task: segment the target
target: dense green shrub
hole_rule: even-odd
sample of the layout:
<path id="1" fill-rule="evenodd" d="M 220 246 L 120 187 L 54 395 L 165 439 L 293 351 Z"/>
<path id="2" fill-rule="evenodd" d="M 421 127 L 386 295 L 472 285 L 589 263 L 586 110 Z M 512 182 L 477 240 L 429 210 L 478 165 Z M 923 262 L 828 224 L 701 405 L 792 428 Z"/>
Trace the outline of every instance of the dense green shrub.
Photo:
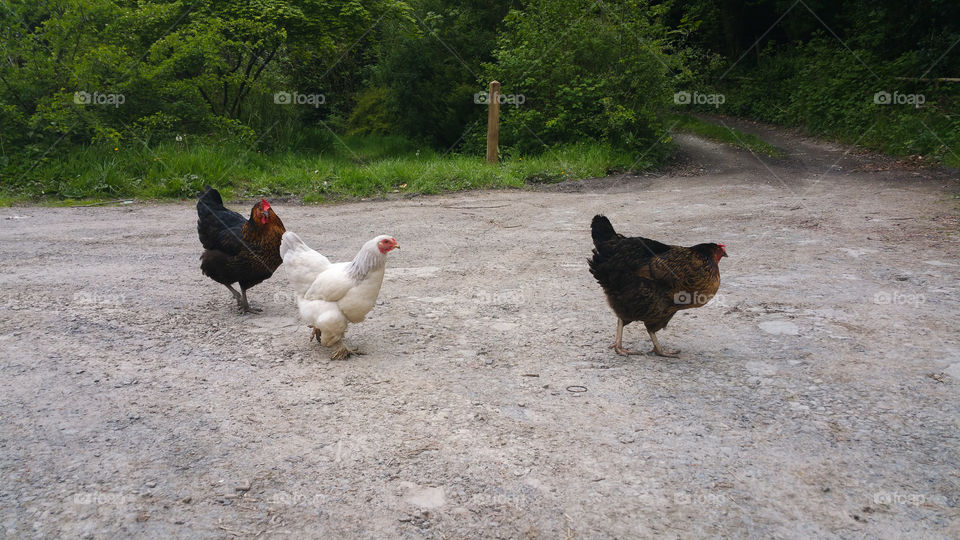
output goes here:
<path id="1" fill-rule="evenodd" d="M 584 0 L 530 0 L 523 9 L 510 11 L 494 54 L 496 60 L 485 67 L 486 79 L 497 79 L 502 83 L 501 144 L 525 152 L 566 142 L 597 141 L 634 150 L 647 149 L 665 133 L 655 113 L 668 102 L 670 65 L 680 70 L 678 62 L 668 51 L 667 29 L 658 21 L 658 7 L 644 2 L 591 2 Z"/>
<path id="2" fill-rule="evenodd" d="M 440 149 L 451 149 L 458 146 L 465 129 L 469 130 L 485 119 L 486 109 L 474 103 L 473 95 L 486 86 L 477 80 L 483 62 L 489 61 L 497 40 L 497 32 L 504 16 L 518 0 L 410 0 L 415 22 L 414 32 L 405 26 L 388 26 L 378 48 L 378 61 L 371 71 L 371 85 L 385 89 L 384 106 L 395 127 L 394 133 L 428 141 Z"/>

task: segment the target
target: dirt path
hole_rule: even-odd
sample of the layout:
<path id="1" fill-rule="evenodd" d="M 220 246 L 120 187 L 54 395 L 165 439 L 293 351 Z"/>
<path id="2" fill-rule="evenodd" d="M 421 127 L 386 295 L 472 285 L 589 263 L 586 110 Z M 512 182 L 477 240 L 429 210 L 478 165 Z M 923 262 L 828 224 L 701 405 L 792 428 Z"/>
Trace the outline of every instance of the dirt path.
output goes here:
<path id="1" fill-rule="evenodd" d="M 0 346 L 0 537 L 82 537 L 410 537 L 590 538 L 739 536 L 960 537 L 960 266 L 955 175 L 910 169 L 874 156 L 843 156 L 842 149 L 766 130 L 790 155 L 785 160 L 764 160 L 690 137 L 679 137 L 688 157 L 682 166 L 666 175 L 601 179 L 529 191 L 490 192 L 322 207 L 273 204 L 289 228 L 335 259 L 350 258 L 362 242 L 378 233 L 395 234 L 403 249 L 391 256 L 381 301 L 365 324 L 351 327 L 347 340 L 368 354 L 342 362 L 330 362 L 295 316 L 283 271 L 250 292 L 263 314 L 237 317 L 226 290 L 200 275 L 193 203 L 78 209 L 0 208 Z M 706 308 L 680 313 L 659 338 L 666 347 L 683 349 L 680 359 L 620 358 L 609 352 L 616 322 L 587 270 L 590 217 L 605 212 L 619 230 L 673 243 L 724 242 L 731 257 L 723 260 L 721 294 Z M 648 348 L 642 327 L 629 326 L 625 343 Z"/>

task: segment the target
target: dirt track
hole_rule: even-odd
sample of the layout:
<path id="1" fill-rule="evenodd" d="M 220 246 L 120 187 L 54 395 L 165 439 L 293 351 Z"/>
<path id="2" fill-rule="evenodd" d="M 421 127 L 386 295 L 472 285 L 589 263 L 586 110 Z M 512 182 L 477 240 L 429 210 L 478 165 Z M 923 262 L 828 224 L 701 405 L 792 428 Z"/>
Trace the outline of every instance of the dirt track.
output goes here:
<path id="1" fill-rule="evenodd" d="M 3 299 L 0 305 L 0 537 L 156 537 L 479 537 L 588 538 L 741 536 L 960 537 L 960 258 L 955 175 L 913 169 L 873 156 L 844 156 L 841 149 L 763 130 L 789 157 L 762 163 L 751 155 L 681 136 L 688 162 L 664 176 L 599 179 L 533 191 L 490 192 L 320 207 L 273 203 L 287 226 L 333 259 L 350 258 L 363 241 L 379 233 L 394 234 L 403 248 L 390 256 L 381 301 L 364 324 L 351 327 L 347 340 L 368 354 L 333 363 L 297 320 L 283 270 L 249 293 L 263 314 L 238 317 L 227 291 L 200 275 L 193 203 L 78 209 L 0 208 Z M 616 323 L 586 268 L 590 217 L 605 212 L 620 231 L 688 245 L 708 240 L 727 244 L 720 295 L 705 308 L 680 313 L 659 336 L 665 347 L 682 349 L 681 358 L 617 357 L 609 349 Z M 648 349 L 646 334 L 638 325 L 627 327 L 625 344 Z"/>

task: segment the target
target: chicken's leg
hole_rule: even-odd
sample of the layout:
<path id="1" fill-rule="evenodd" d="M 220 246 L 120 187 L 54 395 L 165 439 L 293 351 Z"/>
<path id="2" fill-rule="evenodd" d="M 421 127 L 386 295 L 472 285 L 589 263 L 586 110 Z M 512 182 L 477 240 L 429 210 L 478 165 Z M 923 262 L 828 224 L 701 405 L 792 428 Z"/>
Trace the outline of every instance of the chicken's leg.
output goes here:
<path id="1" fill-rule="evenodd" d="M 676 358 L 681 350 L 669 351 L 665 351 L 660 345 L 656 336 L 654 332 L 648 330 L 648 333 L 652 341 L 654 348 L 651 352 L 659 356 Z"/>
<path id="2" fill-rule="evenodd" d="M 263 312 L 261 308 L 254 308 L 249 305 L 246 295 L 246 289 L 241 286 L 241 299 L 239 302 L 239 308 L 242 313 Z"/>
<path id="3" fill-rule="evenodd" d="M 613 348 L 617 353 L 617 354 L 622 356 L 633 355 L 637 355 L 642 353 L 622 348 L 622 336 L 624 324 L 622 319 L 618 318 L 618 322 L 615 341 L 609 348 Z"/>
<path id="4" fill-rule="evenodd" d="M 311 340 L 315 338 L 318 342 L 322 344 L 322 337 L 320 329 L 312 325 L 308 325 L 308 327 L 312 329 L 312 331 Z"/>
<path id="5" fill-rule="evenodd" d="M 233 296 L 238 305 L 239 309 L 242 305 L 242 294 L 237 291 L 230 284 L 224 286 L 226 286 Z"/>

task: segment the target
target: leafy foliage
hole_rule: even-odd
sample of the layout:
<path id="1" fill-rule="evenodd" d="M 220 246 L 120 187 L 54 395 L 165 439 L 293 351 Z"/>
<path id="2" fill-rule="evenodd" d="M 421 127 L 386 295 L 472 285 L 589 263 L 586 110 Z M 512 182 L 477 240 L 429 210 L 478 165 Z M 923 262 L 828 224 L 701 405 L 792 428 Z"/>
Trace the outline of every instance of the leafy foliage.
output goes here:
<path id="1" fill-rule="evenodd" d="M 674 91 L 697 89 L 725 94 L 723 107 L 708 109 L 790 125 L 896 154 L 920 155 L 960 167 L 960 84 L 942 80 L 960 74 L 960 4 L 953 0 L 898 1 L 760 0 L 450 0 L 8 0 L 0 14 L 0 190 L 9 195 L 72 197 L 129 194 L 181 196 L 202 181 L 214 181 L 250 163 L 287 162 L 287 155 L 313 155 L 343 161 L 358 169 L 343 173 L 365 186 L 372 162 L 401 147 L 413 153 L 400 167 L 409 173 L 422 156 L 438 153 L 464 166 L 472 161 L 456 153 L 483 155 L 486 113 L 481 93 L 492 78 L 502 82 L 501 168 L 542 153 L 545 164 L 561 162 L 574 148 L 592 152 L 610 167 L 659 163 L 671 149 L 662 120 Z M 883 91 L 895 96 L 922 96 L 922 103 L 876 103 L 873 97 Z M 533 175 L 542 182 L 568 177 L 545 166 Z M 462 177 L 463 170 L 435 165 L 423 170 Z M 311 185 L 293 174 L 276 185 Z M 341 167 L 320 161 L 312 165 L 317 172 Z M 268 181 L 236 180 L 265 190 Z M 690 120 L 688 130 L 710 130 Z M 388 165 L 378 165 L 378 173 L 391 174 Z"/>
<path id="2" fill-rule="evenodd" d="M 499 38 L 494 61 L 486 66 L 487 77 L 501 80 L 508 104 L 501 107 L 503 144 L 527 152 L 567 141 L 599 141 L 620 147 L 635 149 L 647 148 L 665 134 L 655 113 L 666 104 L 671 71 L 683 69 L 668 51 L 667 29 L 658 21 L 662 8 L 640 1 L 530 0 L 522 10 L 512 10 L 506 18 L 506 28 Z M 524 101 L 520 106 L 509 106 L 509 96 L 517 96 L 514 101 Z"/>
<path id="3" fill-rule="evenodd" d="M 387 30 L 378 48 L 380 56 L 371 74 L 372 84 L 385 90 L 382 109 L 395 121 L 395 132 L 413 138 L 426 140 L 440 148 L 447 149 L 459 145 L 465 132 L 478 131 L 477 126 L 486 120 L 486 108 L 474 103 L 474 94 L 486 87 L 486 82 L 478 81 L 483 62 L 490 60 L 502 19 L 517 0 L 412 0 L 414 28 L 394 26 Z"/>
<path id="4" fill-rule="evenodd" d="M 696 0 L 674 2 L 668 19 L 676 23 L 682 15 L 704 21 L 690 41 L 702 52 L 725 55 L 724 61 L 693 65 L 697 76 L 690 84 L 725 94 L 726 104 L 719 111 L 799 127 L 811 133 L 826 135 L 893 154 L 928 156 L 949 165 L 960 166 L 960 117 L 956 108 L 960 97 L 960 83 L 936 80 L 955 77 L 960 70 L 960 56 L 954 52 L 960 37 L 960 3 L 937 0 L 909 4 L 890 0 L 841 3 L 815 0 L 799 4 L 778 0 L 734 4 L 716 0 Z M 891 103 L 882 103 L 888 93 Z"/>
<path id="5" fill-rule="evenodd" d="M 311 140 L 296 134 L 352 109 L 355 92 L 362 86 L 362 65 L 371 62 L 380 22 L 409 23 L 408 6 L 399 0 L 317 2 L 313 0 L 241 0 L 237 2 L 169 0 L 145 0 L 137 3 L 106 0 L 59 0 L 55 2 L 12 1 L 0 14 L 3 25 L 1 40 L 6 60 L 0 67 L 0 148 L 7 173 L 28 181 L 32 171 L 48 157 L 52 148 L 91 145 L 117 147 L 188 134 L 259 144 L 264 148 Z M 324 107 L 285 105 L 276 101 L 277 91 L 323 96 Z"/>

